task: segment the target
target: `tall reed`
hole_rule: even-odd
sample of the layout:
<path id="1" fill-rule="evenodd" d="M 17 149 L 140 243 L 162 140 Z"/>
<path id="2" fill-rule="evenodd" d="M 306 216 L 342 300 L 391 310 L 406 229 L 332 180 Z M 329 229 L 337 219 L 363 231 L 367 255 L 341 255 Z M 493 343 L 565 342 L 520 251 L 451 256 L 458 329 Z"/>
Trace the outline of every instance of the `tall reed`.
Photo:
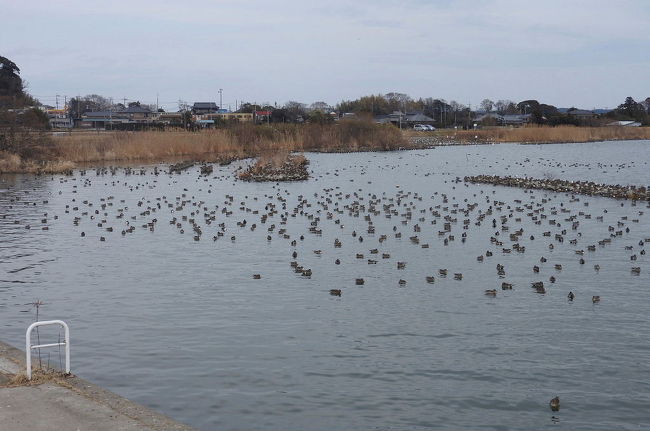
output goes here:
<path id="1" fill-rule="evenodd" d="M 514 142 L 531 143 L 566 143 L 617 140 L 637 140 L 650 139 L 650 128 L 646 127 L 591 127 L 559 126 L 553 127 L 532 125 L 518 128 L 488 128 L 476 130 L 461 130 L 452 132 L 440 131 L 454 140 L 465 142 L 470 141 Z"/>
<path id="2" fill-rule="evenodd" d="M 59 159 L 75 162 L 105 162 L 143 160 L 155 162 L 181 157 L 195 158 L 205 160 L 221 157 L 244 157 L 255 156 L 265 152 L 389 150 L 405 146 L 406 142 L 404 136 L 392 126 L 384 126 L 365 121 L 343 121 L 333 125 L 310 124 L 306 125 L 282 124 L 257 126 L 249 124 L 242 124 L 222 129 L 206 130 L 198 132 L 170 131 L 76 133 L 55 137 L 55 148 Z"/>

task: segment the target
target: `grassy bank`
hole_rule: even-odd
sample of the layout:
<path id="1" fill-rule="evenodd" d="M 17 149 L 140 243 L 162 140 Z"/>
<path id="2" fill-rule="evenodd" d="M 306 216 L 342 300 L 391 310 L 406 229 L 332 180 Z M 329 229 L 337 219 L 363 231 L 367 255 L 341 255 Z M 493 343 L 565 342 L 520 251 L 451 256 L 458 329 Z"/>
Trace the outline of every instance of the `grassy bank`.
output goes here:
<path id="1" fill-rule="evenodd" d="M 592 127 L 558 126 L 554 127 L 544 126 L 528 126 L 516 128 L 487 128 L 475 130 L 439 130 L 432 134 L 425 132 L 407 132 L 408 137 L 418 137 L 431 136 L 441 142 L 459 143 L 472 142 L 501 142 L 506 143 L 510 142 L 527 143 L 571 143 L 616 140 L 639 140 L 650 139 L 650 127 Z"/>

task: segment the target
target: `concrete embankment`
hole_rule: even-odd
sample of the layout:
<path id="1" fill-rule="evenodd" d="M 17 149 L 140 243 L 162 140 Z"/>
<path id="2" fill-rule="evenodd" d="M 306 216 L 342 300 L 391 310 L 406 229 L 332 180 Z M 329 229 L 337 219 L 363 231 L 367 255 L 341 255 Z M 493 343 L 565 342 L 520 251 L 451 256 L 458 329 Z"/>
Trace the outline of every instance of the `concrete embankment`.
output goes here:
<path id="1" fill-rule="evenodd" d="M 40 384 L 16 385 L 10 384 L 14 377 L 25 370 L 25 353 L 0 341 L 0 431 L 35 431 L 85 430 L 100 431 L 118 430 L 131 431 L 192 431 L 193 428 L 180 424 L 161 414 L 157 413 L 75 376 L 51 379 Z"/>

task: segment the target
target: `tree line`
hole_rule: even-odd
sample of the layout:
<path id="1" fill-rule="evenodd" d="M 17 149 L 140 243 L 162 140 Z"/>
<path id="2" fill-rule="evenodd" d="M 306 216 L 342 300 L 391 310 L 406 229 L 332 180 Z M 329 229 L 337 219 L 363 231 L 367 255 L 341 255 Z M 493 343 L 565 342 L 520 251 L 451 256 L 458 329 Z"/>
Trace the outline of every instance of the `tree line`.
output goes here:
<path id="1" fill-rule="evenodd" d="M 582 119 L 569 113 L 560 111 L 557 107 L 532 99 L 516 102 L 506 99 L 494 101 L 487 99 L 482 100 L 476 109 L 453 100 L 449 101 L 439 98 L 428 97 L 415 99 L 406 94 L 397 92 L 390 92 L 385 94 L 369 95 L 353 100 L 344 100 L 333 106 L 321 101 L 315 102 L 310 105 L 295 101 L 289 101 L 280 107 L 264 104 L 243 103 L 237 111 L 243 113 L 269 111 L 267 122 L 289 122 L 293 123 L 308 122 L 326 123 L 334 121 L 333 110 L 339 115 L 349 113 L 368 118 L 391 114 L 397 111 L 404 113 L 421 113 L 431 118 L 437 127 L 471 127 L 473 120 L 478 113 L 489 114 L 509 115 L 517 114 L 530 115 L 531 122 L 551 126 L 564 124 L 589 125 L 594 119 Z M 20 76 L 20 70 L 16 64 L 7 58 L 0 56 L 0 125 L 6 126 L 12 122 L 33 127 L 47 127 L 47 117 L 38 109 L 23 109 L 19 116 L 9 112 L 13 109 L 40 107 L 40 102 L 28 94 L 26 84 Z M 67 104 L 70 115 L 74 118 L 78 118 L 86 111 L 120 111 L 136 106 L 144 107 L 154 112 L 158 106 L 142 104 L 138 101 L 114 103 L 112 99 L 96 94 L 91 94 L 81 97 L 71 98 Z M 631 120 L 649 126 L 650 97 L 640 102 L 635 101 L 632 97 L 628 97 L 614 109 L 601 115 L 605 120 Z M 181 111 L 187 110 L 190 106 L 185 106 Z"/>

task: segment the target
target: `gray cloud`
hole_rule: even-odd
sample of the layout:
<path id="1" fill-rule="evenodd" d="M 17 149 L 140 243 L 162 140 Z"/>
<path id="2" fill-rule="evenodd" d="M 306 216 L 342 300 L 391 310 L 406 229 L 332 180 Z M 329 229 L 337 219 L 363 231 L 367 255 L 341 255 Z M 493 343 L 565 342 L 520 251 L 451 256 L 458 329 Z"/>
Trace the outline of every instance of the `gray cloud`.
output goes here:
<path id="1" fill-rule="evenodd" d="M 198 1 L 185 4 L 175 1 L 135 1 L 115 0 L 109 3 L 77 0 L 19 2 L 0 0 L 6 24 L 0 28 L 0 53 L 17 62 L 35 95 L 100 93 L 112 97 L 155 101 L 156 93 L 171 109 L 179 96 L 189 101 L 217 99 L 217 89 L 224 88 L 224 101 L 234 106 L 235 100 L 282 102 L 292 99 L 307 102 L 323 100 L 333 103 L 365 94 L 404 91 L 415 97 L 438 97 L 476 103 L 484 98 L 537 99 L 560 106 L 615 106 L 628 94 L 638 98 L 650 96 L 646 75 L 650 61 L 645 48 L 650 45 L 650 37 L 646 29 L 650 16 L 650 3 L 643 0 L 606 1 L 590 0 L 530 2 L 510 0 L 450 1 L 354 1 L 303 2 L 286 0 L 237 2 L 229 1 Z"/>

